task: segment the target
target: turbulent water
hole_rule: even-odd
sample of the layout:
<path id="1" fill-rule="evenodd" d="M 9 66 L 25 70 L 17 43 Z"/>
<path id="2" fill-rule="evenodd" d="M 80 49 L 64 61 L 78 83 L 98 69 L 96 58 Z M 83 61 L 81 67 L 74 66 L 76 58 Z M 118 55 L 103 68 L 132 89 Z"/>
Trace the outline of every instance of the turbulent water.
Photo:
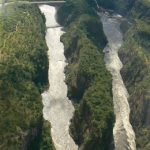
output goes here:
<path id="1" fill-rule="evenodd" d="M 63 45 L 60 41 L 60 37 L 63 33 L 62 29 L 58 24 L 55 19 L 56 11 L 55 7 L 54 7 L 47 5 L 41 5 L 40 8 L 41 12 L 44 13 L 46 20 L 46 25 L 47 29 L 46 38 L 47 45 L 49 49 L 48 51 L 49 61 L 49 82 L 50 86 L 49 89 L 42 94 L 43 100 L 43 106 L 44 104 L 43 112 L 44 118 L 50 122 L 51 124 L 51 131 L 52 137 L 56 150 L 77 150 L 77 147 L 69 134 L 69 130 L 70 120 L 73 116 L 74 108 L 71 102 L 67 97 L 67 87 L 64 81 L 65 79 L 64 68 L 66 65 L 64 53 L 64 49 Z"/>
<path id="2" fill-rule="evenodd" d="M 115 147 L 115 150 L 136 150 L 135 137 L 135 135 L 132 127 L 129 120 L 130 108 L 129 109 L 128 98 L 129 96 L 120 74 L 120 71 L 123 66 L 118 56 L 118 51 L 121 46 L 123 41 L 119 26 L 120 24 L 117 18 L 120 18 L 120 16 L 113 16 L 112 18 L 104 14 L 101 14 L 101 19 L 103 24 L 104 32 L 108 40 L 108 44 L 105 48 L 104 50 L 105 54 L 105 61 L 107 69 L 109 70 L 112 75 L 112 79 L 113 79 L 112 83 L 113 89 L 112 88 L 113 94 L 113 98 L 114 108 L 116 119 L 115 125 L 113 131 Z"/>

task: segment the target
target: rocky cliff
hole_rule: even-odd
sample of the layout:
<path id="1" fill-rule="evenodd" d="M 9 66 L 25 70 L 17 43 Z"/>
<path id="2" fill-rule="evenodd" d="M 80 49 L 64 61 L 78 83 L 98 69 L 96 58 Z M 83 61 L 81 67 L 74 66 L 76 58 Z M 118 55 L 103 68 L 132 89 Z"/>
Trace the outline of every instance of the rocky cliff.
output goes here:
<path id="1" fill-rule="evenodd" d="M 150 2 L 146 0 L 140 0 L 135 3 L 134 8 L 130 11 L 129 15 L 133 22 L 131 26 L 125 35 L 125 39 L 124 44 L 120 51 L 120 56 L 123 62 L 124 66 L 124 67 L 121 73 L 130 95 L 129 101 L 131 110 L 131 114 L 130 119 L 136 134 L 136 139 L 137 149 L 142 150 L 149 150 L 150 148 L 150 141 L 149 143 L 150 135 L 150 83 L 150 43 L 150 25 L 149 27 L 150 21 Z"/>

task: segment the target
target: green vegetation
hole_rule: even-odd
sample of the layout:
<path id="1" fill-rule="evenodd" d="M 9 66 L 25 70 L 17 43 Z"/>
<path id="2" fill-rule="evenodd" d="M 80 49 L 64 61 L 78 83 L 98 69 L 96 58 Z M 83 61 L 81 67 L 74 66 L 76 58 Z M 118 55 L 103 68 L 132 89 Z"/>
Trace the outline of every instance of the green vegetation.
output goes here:
<path id="1" fill-rule="evenodd" d="M 150 2 L 147 0 L 138 0 L 133 8 L 130 13 L 132 20 L 133 18 L 133 23 L 131 27 L 125 35 L 125 41 L 123 46 L 121 49 L 120 54 L 122 61 L 123 59 L 124 67 L 122 71 L 123 78 L 129 92 L 130 96 L 129 100 L 131 111 L 131 122 L 135 131 L 136 135 L 136 139 L 137 147 L 138 150 L 149 150 L 150 148 L 150 115 L 149 117 L 150 109 L 150 55 L 150 25 L 149 27 L 150 21 Z"/>
<path id="2" fill-rule="evenodd" d="M 125 0 L 127 1 L 123 0 L 97 0 L 97 2 L 99 6 L 104 8 L 113 10 L 123 14 L 126 14 L 128 11 L 133 5 L 135 1 L 136 0 Z M 86 0 L 89 4 L 95 7 L 97 7 L 95 1 L 93 0 L 94 1 L 88 0 Z"/>
<path id="3" fill-rule="evenodd" d="M 0 114 L 0 149 L 7 150 L 15 150 L 26 149 L 39 150 L 37 149 L 46 150 L 52 150 L 53 148 L 50 136 L 48 133 L 50 129 L 47 124 L 43 119 L 42 114 L 42 108 L 41 93 L 43 89 L 47 84 L 48 66 L 47 51 L 47 47 L 45 41 L 45 31 L 44 18 L 41 14 L 37 6 L 33 5 L 21 5 L 10 5 L 5 8 L 5 12 L 1 10 L 0 19 Z"/>
<path id="4" fill-rule="evenodd" d="M 55 150 L 54 146 L 52 142 L 52 140 L 50 134 L 50 123 L 48 121 L 44 121 L 43 124 L 42 130 L 41 134 L 42 132 L 41 137 L 41 141 L 39 141 L 40 145 L 34 150 L 40 149 L 41 150 Z"/>
<path id="5" fill-rule="evenodd" d="M 10 5 L 4 11 L 0 10 L 0 114 L 0 149 L 9 150 L 18 150 L 22 149 L 37 150 L 51 150 L 55 149 L 50 136 L 50 126 L 48 122 L 43 120 L 42 111 L 41 93 L 47 85 L 47 72 L 48 68 L 47 51 L 45 40 L 45 30 L 44 19 L 36 5 L 23 5 L 17 4 L 16 6 Z M 58 11 L 58 21 L 65 26 L 65 33 L 61 38 L 65 48 L 65 53 L 68 63 L 66 70 L 66 82 L 68 86 L 68 96 L 72 99 L 75 106 L 75 114 L 71 121 L 70 132 L 75 141 L 79 145 L 81 150 L 106 150 L 110 148 L 112 141 L 112 131 L 114 120 L 111 87 L 111 77 L 105 67 L 102 51 L 107 42 L 102 29 L 102 25 L 99 18 L 92 7 L 96 7 L 94 1 L 88 0 L 68 0 Z M 121 73 L 130 95 L 129 101 L 131 110 L 131 122 L 135 131 L 137 147 L 138 150 L 150 150 L 150 115 L 150 53 L 149 49 L 150 45 L 150 4 L 149 0 L 133 0 L 129 1 L 119 0 L 98 0 L 98 4 L 103 7 L 108 9 L 112 9 L 125 15 L 132 7 L 132 9 L 129 13 L 133 21 L 132 25 L 124 37 L 125 41 L 120 51 L 120 56 L 124 64 L 124 67 Z"/>
<path id="6" fill-rule="evenodd" d="M 128 13 L 128 12 L 132 7 L 134 4 L 136 0 L 97 0 L 97 2 L 99 6 L 107 9 L 114 10 L 116 12 L 120 12 L 118 13 L 124 14 Z M 97 7 L 95 1 L 93 0 L 86 0 L 90 5 L 96 8 Z"/>
<path id="7" fill-rule="evenodd" d="M 79 144 L 81 149 L 88 150 L 104 150 L 108 149 L 112 140 L 112 131 L 114 119 L 111 88 L 111 76 L 107 71 L 103 59 L 103 55 L 102 50 L 107 42 L 102 29 L 102 25 L 99 18 L 93 10 L 88 4 L 85 0 L 78 0 L 74 1 L 68 0 L 58 11 L 58 18 L 59 22 L 65 26 L 65 34 L 60 38 L 64 44 L 66 57 L 69 64 L 66 69 L 66 82 L 68 86 L 68 96 L 74 101 L 75 109 L 75 113 L 71 123 L 70 130 L 72 136 L 77 144 Z"/>

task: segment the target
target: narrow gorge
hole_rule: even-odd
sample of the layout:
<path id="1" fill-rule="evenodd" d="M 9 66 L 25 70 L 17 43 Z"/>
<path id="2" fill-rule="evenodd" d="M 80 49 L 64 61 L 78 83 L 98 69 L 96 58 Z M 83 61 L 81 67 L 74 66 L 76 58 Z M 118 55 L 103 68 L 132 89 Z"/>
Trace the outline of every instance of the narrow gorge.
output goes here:
<path id="1" fill-rule="evenodd" d="M 43 1 L 39 0 L 0 0 L 0 121 L 0 150 L 150 150 L 150 82 L 150 0 L 69 0 L 61 1 L 56 0 L 52 1 L 48 0 Z"/>
<path id="2" fill-rule="evenodd" d="M 115 15 L 111 16 L 104 14 L 100 14 L 101 19 L 103 24 L 103 28 L 107 38 L 108 42 L 108 43 L 104 50 L 105 56 L 105 61 L 107 69 L 111 72 L 112 76 L 112 84 L 113 98 L 114 110 L 116 118 L 115 125 L 113 131 L 115 145 L 115 149 L 118 150 L 136 150 L 135 138 L 135 134 L 129 120 L 130 111 L 130 107 L 128 101 L 129 96 L 126 88 L 123 82 L 122 78 L 120 74 L 120 70 L 121 70 L 123 66 L 118 56 L 118 51 L 120 48 L 123 42 L 123 38 L 122 34 L 120 30 L 120 22 L 121 16 L 119 15 Z"/>
<path id="3" fill-rule="evenodd" d="M 50 122 L 51 124 L 51 133 L 54 144 L 56 149 L 59 150 L 77 150 L 77 147 L 69 134 L 69 130 L 70 120 L 73 116 L 74 108 L 71 101 L 68 99 L 67 94 L 67 86 L 65 83 L 65 77 L 64 70 L 66 65 L 64 53 L 64 47 L 62 43 L 60 41 L 60 37 L 64 32 L 62 31 L 62 27 L 59 27 L 58 23 L 56 21 L 56 8 L 48 5 L 42 5 L 39 7 L 42 13 L 44 13 L 46 20 L 46 26 L 47 30 L 46 37 L 46 42 L 49 49 L 48 51 L 49 61 L 49 89 L 42 94 L 43 100 L 43 106 L 44 104 L 43 112 L 44 118 Z"/>

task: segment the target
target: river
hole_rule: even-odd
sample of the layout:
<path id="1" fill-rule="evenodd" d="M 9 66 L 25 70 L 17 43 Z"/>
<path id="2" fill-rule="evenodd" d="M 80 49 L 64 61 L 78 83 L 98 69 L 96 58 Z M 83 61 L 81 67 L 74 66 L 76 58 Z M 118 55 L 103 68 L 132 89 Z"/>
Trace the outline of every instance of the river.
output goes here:
<path id="1" fill-rule="evenodd" d="M 77 150 L 78 148 L 69 134 L 69 130 L 70 120 L 73 116 L 74 108 L 71 102 L 67 96 L 67 86 L 64 81 L 65 79 L 64 69 L 66 65 L 64 53 L 64 47 L 60 40 L 60 36 L 64 33 L 59 25 L 56 21 L 56 8 L 48 5 L 42 5 L 39 7 L 42 13 L 44 13 L 46 20 L 46 25 L 47 29 L 46 36 L 46 42 L 49 49 L 48 51 L 49 61 L 49 89 L 42 94 L 43 102 L 43 117 L 51 123 L 51 131 L 52 137 L 56 150 Z M 129 96 L 120 74 L 120 71 L 123 66 L 118 56 L 118 51 L 121 46 L 123 42 L 122 35 L 119 28 L 120 24 L 116 16 L 111 17 L 105 14 L 101 15 L 101 20 L 103 24 L 104 32 L 108 40 L 108 45 L 104 48 L 105 57 L 105 61 L 106 67 L 112 75 L 112 80 L 113 78 L 112 84 L 113 98 L 114 110 L 116 118 L 115 125 L 113 131 L 115 147 L 116 150 L 136 150 L 135 135 L 129 119 L 130 112 L 130 108 L 128 102 L 128 98 Z"/>
<path id="2" fill-rule="evenodd" d="M 72 118 L 74 110 L 72 103 L 68 100 L 67 95 L 67 87 L 64 81 L 65 79 L 64 69 L 66 65 L 64 53 L 64 49 L 63 45 L 60 41 L 60 36 L 64 33 L 56 21 L 55 17 L 56 13 L 56 9 L 54 7 L 46 5 L 41 5 L 40 10 L 44 13 L 46 20 L 46 25 L 47 29 L 46 38 L 47 45 L 49 49 L 48 53 L 49 59 L 49 82 L 50 86 L 49 89 L 42 94 L 43 100 L 43 106 L 44 104 L 43 112 L 44 118 L 50 122 L 52 127 L 51 130 L 52 137 L 56 150 L 76 150 L 78 149 L 73 140 L 69 135 L 69 131 L 70 119 Z M 123 66 L 118 56 L 118 51 L 121 46 L 123 42 L 122 35 L 119 28 L 120 24 L 119 22 L 120 16 L 115 16 L 111 17 L 105 14 L 101 15 L 101 21 L 102 21 L 105 34 L 108 40 L 108 43 L 104 50 L 105 54 L 105 60 L 106 66 L 112 75 L 112 86 L 113 98 L 114 110 L 116 118 L 115 125 L 113 131 L 115 147 L 115 150 L 136 150 L 135 135 L 132 127 L 129 120 L 130 108 L 128 102 L 128 98 L 129 96 L 120 74 L 120 71 Z"/>
<path id="3" fill-rule="evenodd" d="M 70 100 L 68 99 L 67 94 L 67 86 L 65 83 L 65 78 L 64 69 L 66 65 L 64 53 L 64 47 L 62 43 L 60 41 L 60 37 L 64 32 L 62 31 L 62 27 L 60 27 L 56 21 L 56 11 L 55 7 L 54 7 L 47 5 L 41 5 L 39 7 L 42 13 L 44 13 L 46 20 L 46 25 L 47 29 L 46 36 L 46 42 L 49 49 L 48 51 L 49 61 L 49 89 L 42 94 L 44 108 L 43 109 L 43 117 L 51 123 L 51 133 L 52 137 L 56 150 L 77 150 L 78 148 L 71 137 L 69 133 L 69 130 L 70 120 L 73 116 L 74 108 Z"/>
<path id="4" fill-rule="evenodd" d="M 120 71 L 123 66 L 118 56 L 118 51 L 120 48 L 123 42 L 123 38 L 122 34 L 120 30 L 120 22 L 119 20 L 121 16 L 117 15 L 115 15 L 111 17 L 105 14 L 100 14 L 102 23 L 103 25 L 104 32 L 107 38 L 108 42 L 108 43 L 104 50 L 105 56 L 105 62 L 107 70 L 109 70 L 112 76 L 112 87 L 113 97 L 114 111 L 116 119 L 115 124 L 113 131 L 115 147 L 115 150 L 136 150 L 135 138 L 135 134 L 129 120 L 130 110 L 128 99 L 129 96 L 126 88 L 124 84 L 121 76 Z"/>

